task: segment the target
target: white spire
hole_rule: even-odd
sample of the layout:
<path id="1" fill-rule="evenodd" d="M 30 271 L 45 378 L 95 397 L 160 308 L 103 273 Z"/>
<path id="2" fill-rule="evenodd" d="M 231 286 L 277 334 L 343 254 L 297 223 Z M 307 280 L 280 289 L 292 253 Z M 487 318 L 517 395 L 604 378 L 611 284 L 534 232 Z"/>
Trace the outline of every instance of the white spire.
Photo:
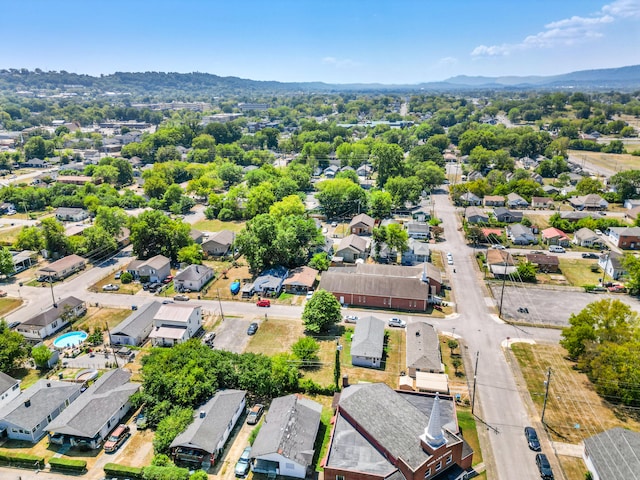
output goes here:
<path id="1" fill-rule="evenodd" d="M 428 446 L 434 449 L 436 449 L 446 443 L 446 441 L 442 427 L 442 421 L 439 404 L 439 397 L 436 393 L 428 424 L 423 435 L 423 439 Z"/>

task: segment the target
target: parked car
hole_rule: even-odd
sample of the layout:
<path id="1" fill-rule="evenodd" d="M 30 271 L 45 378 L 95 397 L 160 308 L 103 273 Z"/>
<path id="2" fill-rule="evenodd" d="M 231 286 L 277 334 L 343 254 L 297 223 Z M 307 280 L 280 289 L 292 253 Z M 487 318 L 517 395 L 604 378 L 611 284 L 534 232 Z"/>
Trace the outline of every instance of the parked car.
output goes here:
<path id="1" fill-rule="evenodd" d="M 114 275 L 114 279 L 118 280 L 119 279 L 120 279 L 123 272 L 122 271 L 121 269 L 120 271 L 119 271 Z"/>
<path id="2" fill-rule="evenodd" d="M 550 464 L 545 454 L 539 453 L 536 456 L 536 464 L 538 467 L 539 472 L 543 480 L 550 480 L 554 479 L 554 478 Z"/>
<path id="3" fill-rule="evenodd" d="M 531 450 L 537 451 L 541 450 L 539 439 L 535 430 L 533 427 L 528 426 L 524 428 L 524 433 L 527 440 L 528 445 Z"/>
<path id="4" fill-rule="evenodd" d="M 119 290 L 119 286 L 114 284 L 107 284 L 102 287 L 103 291 L 117 291 Z"/>
<path id="5" fill-rule="evenodd" d="M 246 422 L 250 425 L 254 425 L 257 424 L 261 417 L 263 413 L 264 409 L 264 405 L 260 404 L 255 404 L 251 409 L 248 414 Z"/>
<path id="6" fill-rule="evenodd" d="M 147 428 L 148 424 L 146 416 L 143 412 L 140 412 L 136 417 L 135 421 L 136 425 L 137 430 L 143 430 Z"/>
<path id="7" fill-rule="evenodd" d="M 359 317 L 351 315 L 346 315 L 344 321 L 346 323 L 357 323 Z"/>
<path id="8" fill-rule="evenodd" d="M 5 297 L 9 294 L 6 291 L 2 290 L 0 290 L 0 297 Z"/>
<path id="9" fill-rule="evenodd" d="M 255 304 L 259 307 L 270 307 L 270 300 L 268 299 L 261 299 Z"/>
<path id="10" fill-rule="evenodd" d="M 593 231 L 595 232 L 594 233 L 597 235 L 603 235 L 603 232 L 601 230 L 597 229 Z"/>
<path id="11" fill-rule="evenodd" d="M 626 287 L 625 287 L 621 285 L 614 285 L 609 287 L 608 286 L 608 290 L 613 293 L 626 293 L 627 290 Z"/>
<path id="12" fill-rule="evenodd" d="M 203 336 L 202 341 L 204 344 L 208 344 L 212 343 L 215 338 L 216 335 L 215 332 L 208 332 Z"/>
<path id="13" fill-rule="evenodd" d="M 104 445 L 105 452 L 110 453 L 115 452 L 126 440 L 130 435 L 130 427 L 124 424 L 120 424 L 112 433 L 108 438 Z"/>
<path id="14" fill-rule="evenodd" d="M 331 227 L 337 227 L 337 222 L 332 222 L 331 225 Z"/>
<path id="15" fill-rule="evenodd" d="M 313 290 L 309 290 L 306 295 L 306 299 L 308 300 L 311 299 L 314 293 L 314 291 Z"/>
<path id="16" fill-rule="evenodd" d="M 8 328 L 11 330 L 15 329 L 16 327 L 20 325 L 21 322 L 17 321 L 14 321 L 8 324 Z"/>
<path id="17" fill-rule="evenodd" d="M 503 245 L 499 244 L 495 244 L 490 247 L 493 249 L 504 250 L 507 248 Z"/>
<path id="18" fill-rule="evenodd" d="M 253 335 L 257 332 L 258 328 L 258 324 L 254 322 L 250 324 L 247 330 L 247 335 Z"/>
<path id="19" fill-rule="evenodd" d="M 187 295 L 181 294 L 177 294 L 179 295 L 174 296 L 174 300 L 179 301 L 189 301 L 189 297 Z"/>
<path id="20" fill-rule="evenodd" d="M 240 457 L 235 467 L 235 477 L 244 477 L 248 474 L 250 466 L 251 447 L 246 447 Z"/>
<path id="21" fill-rule="evenodd" d="M 162 304 L 170 304 L 175 302 L 172 300 L 170 300 L 166 299 L 168 300 L 163 300 Z"/>
<path id="22" fill-rule="evenodd" d="M 598 257 L 598 255 L 594 253 L 582 253 L 582 258 L 591 259 L 597 259 Z"/>
<path id="23" fill-rule="evenodd" d="M 396 317 L 389 319 L 388 325 L 391 327 L 395 327 L 404 328 L 406 327 L 406 322 Z"/>

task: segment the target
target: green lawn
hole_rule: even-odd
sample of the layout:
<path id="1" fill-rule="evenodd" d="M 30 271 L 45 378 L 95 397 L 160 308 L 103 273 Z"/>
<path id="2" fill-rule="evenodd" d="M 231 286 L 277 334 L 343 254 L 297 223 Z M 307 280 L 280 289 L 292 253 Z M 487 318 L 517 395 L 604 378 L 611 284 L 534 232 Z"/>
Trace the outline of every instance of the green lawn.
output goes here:
<path id="1" fill-rule="evenodd" d="M 483 459 L 476 427 L 475 417 L 471 413 L 470 409 L 457 406 L 457 417 L 460 430 L 465 440 L 474 451 L 473 460 L 473 465 L 477 465 L 483 461 Z"/>
<path id="2" fill-rule="evenodd" d="M 0 230 L 0 245 L 4 245 L 8 246 L 12 245 L 16 242 L 18 235 L 22 228 L 23 227 L 14 227 L 12 228 L 8 228 Z"/>
<path id="3" fill-rule="evenodd" d="M 225 222 L 215 219 L 213 220 L 203 220 L 194 224 L 193 227 L 198 230 L 212 232 L 217 232 L 223 230 L 229 230 L 235 232 L 240 232 L 244 228 L 245 222 L 243 221 L 237 221 Z"/>
<path id="4" fill-rule="evenodd" d="M 14 298 L 0 298 L 0 317 L 17 308 L 22 304 L 22 300 Z"/>
<path id="5" fill-rule="evenodd" d="M 602 272 L 599 270 L 595 273 L 591 271 L 591 266 L 597 263 L 597 259 L 576 259 L 560 258 L 560 270 L 570 284 L 574 286 L 593 285 L 598 284 L 598 279 L 602 277 Z"/>

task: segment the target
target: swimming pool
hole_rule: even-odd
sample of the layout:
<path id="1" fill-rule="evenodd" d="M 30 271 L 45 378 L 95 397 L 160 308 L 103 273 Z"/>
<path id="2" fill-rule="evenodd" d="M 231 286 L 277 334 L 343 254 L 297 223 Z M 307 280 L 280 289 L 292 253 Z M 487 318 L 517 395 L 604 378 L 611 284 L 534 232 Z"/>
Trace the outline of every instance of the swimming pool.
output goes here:
<path id="1" fill-rule="evenodd" d="M 54 347 L 59 348 L 75 347 L 82 343 L 88 336 L 87 332 L 81 331 L 73 331 L 64 334 L 55 339 L 53 343 Z"/>

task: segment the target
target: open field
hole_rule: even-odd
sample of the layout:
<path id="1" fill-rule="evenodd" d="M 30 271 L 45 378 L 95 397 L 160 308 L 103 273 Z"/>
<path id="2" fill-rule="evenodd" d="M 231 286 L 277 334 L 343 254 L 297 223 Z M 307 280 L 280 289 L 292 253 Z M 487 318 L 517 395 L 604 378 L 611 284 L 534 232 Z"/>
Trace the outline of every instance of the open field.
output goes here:
<path id="1" fill-rule="evenodd" d="M 251 338 L 244 352 L 261 353 L 271 356 L 278 353 L 291 352 L 291 346 L 300 338 L 304 337 L 304 327 L 301 321 L 274 319 L 270 319 L 261 323 L 257 333 Z"/>
<path id="2" fill-rule="evenodd" d="M 5 228 L 0 230 L 0 245 L 9 246 L 13 245 L 16 241 L 19 233 L 23 227 L 11 227 L 9 228 Z"/>
<path id="3" fill-rule="evenodd" d="M 111 329 L 120 323 L 133 312 L 129 309 L 120 309 L 96 307 L 89 307 L 86 315 L 78 320 L 74 327 L 75 328 L 89 332 L 93 331 L 97 327 L 104 330 L 106 324 Z"/>
<path id="4" fill-rule="evenodd" d="M 563 455 L 558 455 L 557 457 L 560 464 L 566 480 L 585 480 L 585 473 L 587 472 L 587 468 L 582 458 Z"/>
<path id="5" fill-rule="evenodd" d="M 611 428 L 619 426 L 640 431 L 640 419 L 637 413 L 630 409 L 613 405 L 601 398 L 595 391 L 586 375 L 576 370 L 575 365 L 564 357 L 566 351 L 558 345 L 544 345 L 514 344 L 512 350 L 526 383 L 528 391 L 539 414 L 541 415 L 544 398 L 547 370 L 551 367 L 551 380 L 549 384 L 549 392 L 544 419 L 548 433 L 553 441 L 577 444 L 584 439 Z"/>
<path id="6" fill-rule="evenodd" d="M 560 258 L 560 270 L 570 284 L 574 286 L 593 285 L 597 284 L 602 276 L 602 272 L 599 270 L 596 272 L 592 272 L 590 267 L 595 264 L 597 264 L 597 259 L 578 259 Z"/>
<path id="7" fill-rule="evenodd" d="M 21 299 L 13 298 L 8 298 L 0 298 L 0 317 L 2 317 L 13 310 L 19 307 L 23 303 Z"/>
<path id="8" fill-rule="evenodd" d="M 223 230 L 229 230 L 235 232 L 240 232 L 244 228 L 245 222 L 243 221 L 238 221 L 224 222 L 220 220 L 215 219 L 213 220 L 203 220 L 195 223 L 193 226 L 195 229 L 206 232 L 217 232 Z"/>
<path id="9" fill-rule="evenodd" d="M 102 286 L 109 284 L 114 284 L 119 286 L 119 290 L 115 291 L 111 291 L 108 293 L 119 294 L 134 295 L 143 288 L 140 282 L 132 282 L 128 284 L 124 284 L 118 279 L 117 281 L 114 277 L 117 272 L 116 270 L 108 275 L 97 282 L 88 289 L 91 291 L 98 292 L 102 292 Z M 123 267 L 122 271 L 126 271 L 126 267 Z"/>
<path id="10" fill-rule="evenodd" d="M 640 169 L 640 157 L 634 156 L 630 154 L 610 154 L 598 152 L 579 151 L 575 150 L 569 150 L 569 155 L 576 159 L 581 160 L 594 165 L 594 166 L 614 172 L 625 170 Z M 631 145 L 626 148 L 630 151 L 636 149 Z"/>

